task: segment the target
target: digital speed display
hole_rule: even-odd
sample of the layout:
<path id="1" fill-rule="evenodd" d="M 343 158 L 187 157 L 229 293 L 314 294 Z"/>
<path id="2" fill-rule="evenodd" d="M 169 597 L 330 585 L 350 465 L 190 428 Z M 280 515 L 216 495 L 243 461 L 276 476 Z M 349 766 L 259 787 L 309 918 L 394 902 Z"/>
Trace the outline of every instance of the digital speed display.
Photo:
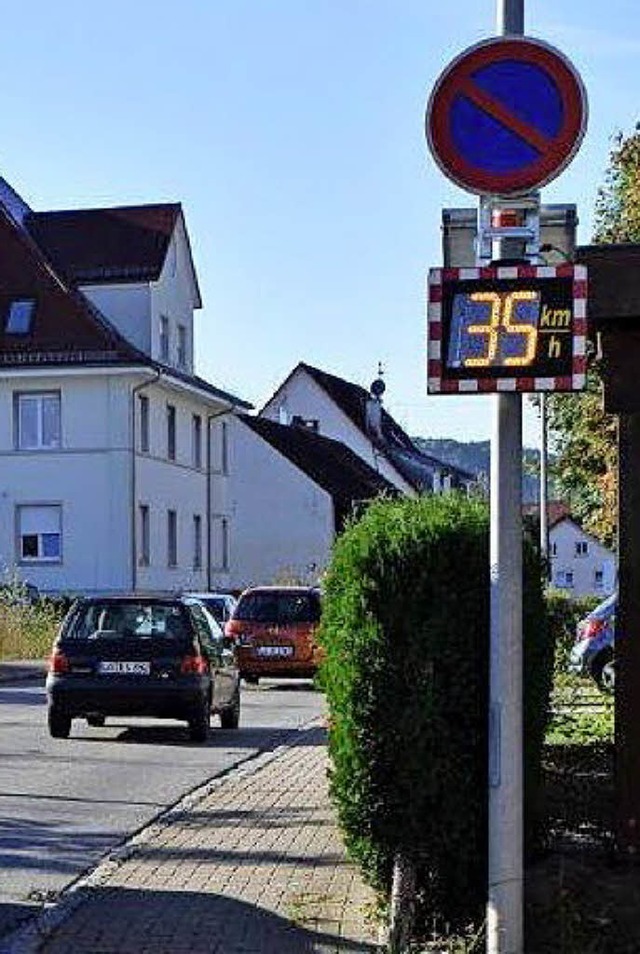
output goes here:
<path id="1" fill-rule="evenodd" d="M 429 313 L 429 393 L 461 391 L 517 390 L 526 391 L 551 390 L 578 390 L 584 387 L 586 340 L 586 272 L 583 266 L 539 267 L 524 266 L 496 268 L 432 270 L 430 278 Z"/>

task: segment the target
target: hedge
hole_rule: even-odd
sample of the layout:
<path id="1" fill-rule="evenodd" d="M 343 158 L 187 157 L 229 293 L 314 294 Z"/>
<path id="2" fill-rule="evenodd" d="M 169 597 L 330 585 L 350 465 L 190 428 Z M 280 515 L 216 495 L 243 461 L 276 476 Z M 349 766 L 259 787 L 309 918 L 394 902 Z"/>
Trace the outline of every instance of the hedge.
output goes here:
<path id="1" fill-rule="evenodd" d="M 389 896 L 394 854 L 400 850 L 414 859 L 418 868 L 418 921 L 430 928 L 436 923 L 454 929 L 480 918 L 485 904 L 487 873 L 487 731 L 489 628 L 489 519 L 486 504 L 455 494 L 376 502 L 338 538 L 325 580 L 320 639 L 327 655 L 322 674 L 330 711 L 330 787 L 350 854 L 359 863 L 367 880 L 385 897 Z M 533 839 L 538 772 L 552 678 L 553 648 L 546 628 L 540 568 L 534 545 L 525 545 L 525 767 L 528 838 Z"/>

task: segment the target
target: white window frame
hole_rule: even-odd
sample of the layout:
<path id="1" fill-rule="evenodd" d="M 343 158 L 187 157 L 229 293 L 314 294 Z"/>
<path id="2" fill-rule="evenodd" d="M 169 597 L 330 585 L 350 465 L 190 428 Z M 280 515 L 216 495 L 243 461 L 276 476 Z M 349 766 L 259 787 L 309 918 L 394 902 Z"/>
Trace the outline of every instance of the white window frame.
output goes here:
<path id="1" fill-rule="evenodd" d="M 178 565 L 178 518 L 176 510 L 170 509 L 167 512 L 167 566 L 170 568 L 176 568 Z"/>
<path id="2" fill-rule="evenodd" d="M 20 298 L 10 301 L 6 314 L 5 323 L 5 334 L 20 336 L 31 333 L 36 303 L 35 298 Z M 12 328 L 11 325 L 13 320 L 19 326 Z"/>
<path id="3" fill-rule="evenodd" d="M 139 506 L 139 526 L 140 530 L 139 547 L 139 566 L 148 567 L 150 564 L 150 508 L 148 504 L 141 503 Z"/>
<path id="4" fill-rule="evenodd" d="M 202 516 L 199 514 L 193 514 L 193 569 L 198 570 L 202 569 L 203 544 L 202 527 Z"/>
<path id="5" fill-rule="evenodd" d="M 16 504 L 15 514 L 16 534 L 16 548 L 17 562 L 23 565 L 46 564 L 61 564 L 63 560 L 63 524 L 62 503 L 46 501 L 47 502 L 32 502 Z M 23 532 L 24 522 L 24 517 L 27 511 L 37 511 L 35 510 L 50 511 L 50 516 L 58 516 L 54 522 L 58 525 L 56 530 L 36 530 L 29 533 Z M 44 554 L 45 544 L 44 540 L 45 536 L 58 536 L 57 554 L 49 556 Z M 24 555 L 24 539 L 28 536 L 37 538 L 37 555 Z"/>
<path id="6" fill-rule="evenodd" d="M 177 410 L 175 405 L 167 403 L 166 408 L 167 444 L 167 459 L 171 461 L 176 461 L 177 434 Z"/>
<path id="7" fill-rule="evenodd" d="M 183 324 L 178 324 L 177 329 L 177 364 L 178 368 L 185 369 L 187 368 L 187 327 Z"/>
<path id="8" fill-rule="evenodd" d="M 212 548 L 213 552 L 212 570 L 225 571 L 229 569 L 229 521 L 227 515 L 215 514 L 211 514 L 211 531 L 214 544 Z M 219 539 L 219 546 L 216 545 Z M 219 538 L 216 536 L 219 532 Z"/>
<path id="9" fill-rule="evenodd" d="M 58 389 L 49 391 L 22 391 L 14 392 L 14 441 L 16 450 L 25 450 L 48 451 L 61 449 L 62 441 L 62 408 L 61 393 Z M 22 408 L 28 402 L 35 402 L 37 408 L 36 431 L 36 442 L 31 444 L 25 442 L 22 421 Z M 57 410 L 57 441 L 44 443 L 45 431 L 44 415 L 45 401 L 56 400 Z"/>
<path id="10" fill-rule="evenodd" d="M 589 551 L 588 541 L 575 541 L 575 557 L 582 558 L 587 556 Z"/>
<path id="11" fill-rule="evenodd" d="M 139 397 L 139 412 L 140 434 L 140 451 L 143 453 L 148 453 L 150 449 L 150 418 L 149 414 L 150 410 L 149 396 L 140 394 Z"/>
<path id="12" fill-rule="evenodd" d="M 202 469 L 202 416 L 198 414 L 193 414 L 192 419 L 192 463 L 194 468 L 199 470 Z"/>
<path id="13" fill-rule="evenodd" d="M 168 316 L 162 314 L 160 317 L 159 342 L 159 352 L 160 360 L 166 364 L 170 363 L 170 324 Z"/>

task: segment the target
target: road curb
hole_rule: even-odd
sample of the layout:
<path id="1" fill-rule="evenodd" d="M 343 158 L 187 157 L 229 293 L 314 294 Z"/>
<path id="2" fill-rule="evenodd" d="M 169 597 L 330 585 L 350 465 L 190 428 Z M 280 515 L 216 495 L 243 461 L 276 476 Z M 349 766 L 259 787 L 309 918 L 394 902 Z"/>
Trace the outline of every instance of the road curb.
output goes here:
<path id="1" fill-rule="evenodd" d="M 291 739 L 284 742 L 271 751 L 261 751 L 231 766 L 213 778 L 190 791 L 171 806 L 160 813 L 120 844 L 110 850 L 94 869 L 80 876 L 62 891 L 57 901 L 46 904 L 41 913 L 0 940 L 0 954 L 37 954 L 44 942 L 85 902 L 90 899 L 91 891 L 104 885 L 118 867 L 133 856 L 139 848 L 149 843 L 155 836 L 197 805 L 229 780 L 250 777 L 266 766 L 284 755 L 288 750 L 304 743 L 304 738 L 325 725 L 323 717 L 316 717 L 295 730 L 291 728 Z"/>
<path id="2" fill-rule="evenodd" d="M 19 682 L 31 682 L 43 680 L 46 675 L 47 669 L 46 661 L 35 660 L 37 661 L 0 661 L 0 684 Z"/>

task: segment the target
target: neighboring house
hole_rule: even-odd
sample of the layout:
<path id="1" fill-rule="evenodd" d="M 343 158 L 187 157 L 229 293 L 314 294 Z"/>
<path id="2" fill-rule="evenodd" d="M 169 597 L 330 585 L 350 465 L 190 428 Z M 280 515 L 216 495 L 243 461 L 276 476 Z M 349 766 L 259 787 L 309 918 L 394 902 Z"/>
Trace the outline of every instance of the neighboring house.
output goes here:
<path id="1" fill-rule="evenodd" d="M 229 585 L 237 590 L 252 584 L 280 582 L 316 583 L 327 564 L 336 534 L 361 503 L 382 494 L 397 495 L 395 487 L 342 443 L 322 436 L 302 424 L 284 425 L 265 418 L 230 413 L 213 423 L 212 434 L 217 445 L 224 448 L 225 465 L 220 472 L 228 471 L 232 476 L 219 489 L 213 476 L 213 496 L 223 502 L 233 526 L 233 559 L 220 569 L 230 569 Z M 223 525 L 225 540 L 229 534 Z"/>
<path id="2" fill-rule="evenodd" d="M 260 416 L 284 424 L 299 421 L 323 435 L 342 442 L 400 491 L 408 495 L 471 486 L 475 481 L 474 476 L 423 453 L 382 405 L 381 396 L 384 386 L 381 381 L 374 382 L 371 391 L 301 361 L 286 378 L 260 412 Z"/>
<path id="3" fill-rule="evenodd" d="M 548 547 L 550 566 L 550 581 L 553 586 L 575 597 L 594 595 L 603 597 L 613 592 L 616 586 L 616 556 L 592 535 L 583 530 L 579 523 L 573 518 L 567 505 L 560 501 L 550 501 L 548 507 Z M 539 518 L 539 508 L 536 504 L 524 508 L 524 512 Z"/>
<path id="4" fill-rule="evenodd" d="M 0 564 L 18 567 L 21 576 L 45 592 L 83 592 L 152 589 L 206 588 L 211 583 L 213 566 L 223 566 L 221 525 L 211 515 L 224 516 L 221 502 L 213 500 L 210 462 L 220 459 L 221 451 L 213 442 L 211 422 L 224 412 L 250 409 L 250 405 L 193 374 L 193 312 L 201 303 L 181 206 L 163 205 L 35 213 L 0 179 Z"/>

